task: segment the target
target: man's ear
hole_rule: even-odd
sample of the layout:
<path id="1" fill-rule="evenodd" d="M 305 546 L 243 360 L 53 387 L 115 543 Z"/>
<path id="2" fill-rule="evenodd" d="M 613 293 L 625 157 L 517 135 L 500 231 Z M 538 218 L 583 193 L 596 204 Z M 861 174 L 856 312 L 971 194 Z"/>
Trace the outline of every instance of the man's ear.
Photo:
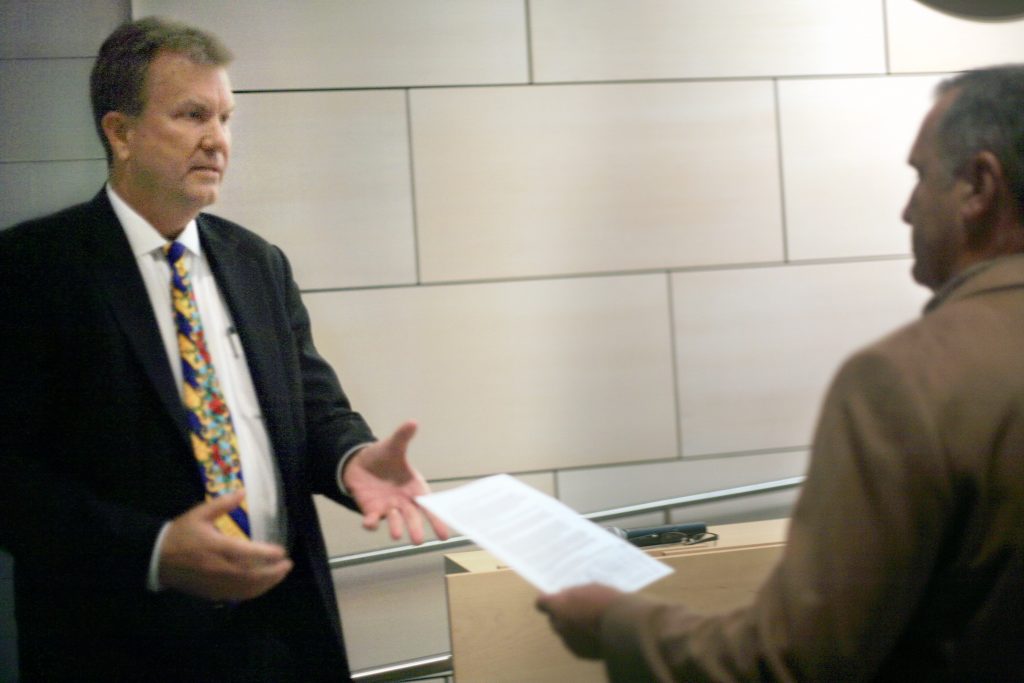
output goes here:
<path id="1" fill-rule="evenodd" d="M 995 155 L 988 151 L 981 151 L 974 155 L 963 168 L 959 177 L 966 184 L 961 206 L 961 214 L 968 226 L 984 220 L 995 207 L 1005 183 L 1005 177 L 1001 162 Z"/>
<path id="2" fill-rule="evenodd" d="M 128 158 L 130 150 L 130 141 L 133 133 L 130 118 L 126 114 L 116 111 L 109 111 L 101 118 L 101 126 L 112 151 L 114 161 L 123 161 Z"/>

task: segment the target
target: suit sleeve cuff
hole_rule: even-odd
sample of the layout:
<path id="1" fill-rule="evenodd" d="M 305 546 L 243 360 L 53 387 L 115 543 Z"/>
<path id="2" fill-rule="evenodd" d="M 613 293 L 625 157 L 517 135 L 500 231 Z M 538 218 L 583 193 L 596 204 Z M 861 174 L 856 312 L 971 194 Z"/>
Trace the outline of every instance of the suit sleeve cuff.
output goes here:
<path id="1" fill-rule="evenodd" d="M 660 653 L 659 641 L 663 635 L 658 627 L 662 611 L 670 607 L 639 595 L 631 594 L 614 601 L 601 620 L 601 647 L 609 680 L 613 682 L 641 680 L 662 682 L 674 680 L 672 674 Z"/>

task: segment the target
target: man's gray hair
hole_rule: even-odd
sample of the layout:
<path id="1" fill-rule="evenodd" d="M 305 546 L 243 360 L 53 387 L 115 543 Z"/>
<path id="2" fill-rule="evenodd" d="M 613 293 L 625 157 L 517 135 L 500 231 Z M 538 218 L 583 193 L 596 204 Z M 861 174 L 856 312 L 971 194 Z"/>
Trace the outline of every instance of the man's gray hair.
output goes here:
<path id="1" fill-rule="evenodd" d="M 1007 182 L 1024 216 L 1024 64 L 1010 64 L 974 70 L 953 76 L 939 84 L 937 91 L 939 96 L 955 91 L 956 96 L 939 123 L 937 130 L 937 150 L 951 178 L 959 174 L 974 155 L 982 151 L 988 151 L 998 158 L 1003 168 Z"/>

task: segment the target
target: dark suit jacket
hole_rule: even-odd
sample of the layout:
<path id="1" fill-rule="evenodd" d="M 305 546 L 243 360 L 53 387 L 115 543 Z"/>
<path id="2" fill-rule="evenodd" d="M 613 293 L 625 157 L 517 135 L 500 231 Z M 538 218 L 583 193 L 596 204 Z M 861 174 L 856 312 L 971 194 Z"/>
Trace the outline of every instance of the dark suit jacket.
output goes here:
<path id="1" fill-rule="evenodd" d="M 27 679 L 36 674 L 71 679 L 202 675 L 202 664 L 190 664 L 188 650 L 210 642 L 247 604 L 222 606 L 168 591 L 153 595 L 144 584 L 157 532 L 166 521 L 204 500 L 188 437 L 185 415 L 144 286 L 123 231 L 103 191 L 90 202 L 0 232 L 0 544 L 14 554 L 16 601 L 22 669 Z M 294 568 L 286 582 L 263 603 L 260 619 L 301 643 L 310 658 L 324 664 L 321 673 L 346 681 L 348 675 L 333 586 L 311 493 L 323 493 L 354 508 L 337 490 L 335 472 L 340 458 L 350 447 L 374 439 L 363 419 L 351 409 L 333 371 L 314 349 L 307 315 L 283 252 L 236 224 L 205 214 L 197 218 L 202 244 L 244 346 L 281 477 Z"/>

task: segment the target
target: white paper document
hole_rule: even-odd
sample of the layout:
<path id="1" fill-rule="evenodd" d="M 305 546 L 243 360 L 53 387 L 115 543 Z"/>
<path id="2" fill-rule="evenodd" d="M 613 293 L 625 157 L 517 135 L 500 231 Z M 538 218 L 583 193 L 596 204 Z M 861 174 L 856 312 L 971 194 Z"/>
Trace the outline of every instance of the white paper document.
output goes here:
<path id="1" fill-rule="evenodd" d="M 635 591 L 672 572 L 671 568 L 644 553 L 636 547 L 583 517 L 562 503 L 505 474 L 483 478 L 454 489 L 418 497 L 418 502 L 429 511 L 491 553 L 544 593 L 553 593 L 575 585 L 597 582 L 628 592 Z"/>

